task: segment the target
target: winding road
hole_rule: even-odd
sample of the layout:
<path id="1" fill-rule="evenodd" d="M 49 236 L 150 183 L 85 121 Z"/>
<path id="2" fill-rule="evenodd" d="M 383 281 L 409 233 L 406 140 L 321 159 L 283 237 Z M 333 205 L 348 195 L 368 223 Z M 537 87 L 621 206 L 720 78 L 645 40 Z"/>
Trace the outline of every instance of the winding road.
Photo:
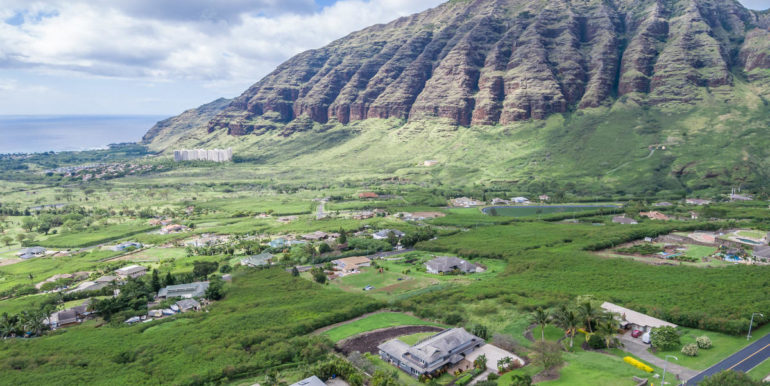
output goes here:
<path id="1" fill-rule="evenodd" d="M 683 384 L 687 386 L 696 385 L 705 378 L 724 370 L 731 370 L 747 372 L 757 366 L 765 360 L 770 359 L 770 334 L 768 334 L 749 345 L 722 361 L 691 378 Z"/>

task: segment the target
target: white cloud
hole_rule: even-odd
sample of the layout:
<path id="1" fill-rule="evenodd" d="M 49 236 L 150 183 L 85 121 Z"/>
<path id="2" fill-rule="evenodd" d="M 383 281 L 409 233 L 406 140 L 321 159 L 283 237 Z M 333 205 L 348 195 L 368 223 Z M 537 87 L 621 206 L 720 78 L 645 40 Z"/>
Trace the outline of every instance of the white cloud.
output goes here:
<path id="1" fill-rule="evenodd" d="M 292 55 L 307 49 L 320 47 L 335 39 L 372 24 L 384 22 L 437 5 L 442 0 L 343 0 L 316 12 L 313 0 L 237 0 L 217 1 L 191 0 L 186 10 L 174 13 L 176 1 L 136 0 L 114 1 L 110 0 L 27 2 L 9 0 L 0 17 L 22 19 L 23 23 L 0 23 L 0 67 L 41 71 L 65 71 L 95 76 L 157 80 L 186 80 L 210 82 L 220 86 L 232 83 L 254 82 Z"/>

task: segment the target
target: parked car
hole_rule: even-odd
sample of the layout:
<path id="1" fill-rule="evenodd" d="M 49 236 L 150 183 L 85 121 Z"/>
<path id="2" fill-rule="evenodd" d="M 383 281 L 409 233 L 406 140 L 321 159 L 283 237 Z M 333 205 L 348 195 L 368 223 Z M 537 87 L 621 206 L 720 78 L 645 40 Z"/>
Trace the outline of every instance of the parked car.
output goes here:
<path id="1" fill-rule="evenodd" d="M 362 290 L 367 291 L 374 289 L 374 287 L 370 285 L 368 285 Z"/>
<path id="2" fill-rule="evenodd" d="M 640 330 L 633 330 L 631 334 L 632 337 L 634 338 L 638 338 L 642 335 L 642 331 Z"/>
<path id="3" fill-rule="evenodd" d="M 650 333 L 648 332 L 646 332 L 642 335 L 642 339 L 643 343 L 650 344 L 651 342 Z"/>

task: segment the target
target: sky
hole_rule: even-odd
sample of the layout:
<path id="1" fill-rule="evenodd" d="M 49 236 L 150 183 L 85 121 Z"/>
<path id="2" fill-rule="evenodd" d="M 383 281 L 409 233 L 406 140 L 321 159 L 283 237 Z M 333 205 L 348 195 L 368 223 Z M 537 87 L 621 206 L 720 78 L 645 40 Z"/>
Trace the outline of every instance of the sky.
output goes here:
<path id="1" fill-rule="evenodd" d="M 221 97 L 235 97 L 291 56 L 308 49 L 317 48 L 357 30 L 436 6 L 446 0 L 0 0 L 0 114 L 9 115 L 35 114 L 146 114 L 173 115 Z M 759 9 L 770 8 L 770 0 L 741 0 L 748 8 Z"/>

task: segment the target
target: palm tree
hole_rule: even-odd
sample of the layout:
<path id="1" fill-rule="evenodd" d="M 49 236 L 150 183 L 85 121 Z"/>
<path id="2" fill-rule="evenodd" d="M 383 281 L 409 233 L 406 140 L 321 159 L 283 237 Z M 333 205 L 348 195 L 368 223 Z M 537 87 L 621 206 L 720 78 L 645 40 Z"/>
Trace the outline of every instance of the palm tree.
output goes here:
<path id="1" fill-rule="evenodd" d="M 601 313 L 599 309 L 593 307 L 592 303 L 590 301 L 586 301 L 578 306 L 578 312 L 584 323 L 589 332 L 592 333 L 592 323 L 597 320 L 601 318 Z"/>
<path id="2" fill-rule="evenodd" d="M 610 317 L 597 325 L 597 333 L 604 338 L 606 347 L 610 348 L 614 336 L 618 330 L 618 323 L 614 318 Z"/>
<path id="3" fill-rule="evenodd" d="M 540 326 L 541 328 L 541 341 L 545 341 L 544 336 L 544 329 L 550 320 L 550 314 L 542 309 L 543 308 L 539 308 L 531 315 L 531 322 Z"/>
<path id="4" fill-rule="evenodd" d="M 11 335 L 15 331 L 16 327 L 15 323 L 12 320 L 7 313 L 3 313 L 0 317 L 0 338 L 5 338 Z"/>
<path id="5" fill-rule="evenodd" d="M 560 327 L 564 328 L 567 335 L 570 339 L 570 348 L 574 347 L 573 346 L 574 336 L 577 328 L 580 323 L 580 319 L 578 315 L 572 310 L 565 310 L 559 314 L 558 320 Z"/>

